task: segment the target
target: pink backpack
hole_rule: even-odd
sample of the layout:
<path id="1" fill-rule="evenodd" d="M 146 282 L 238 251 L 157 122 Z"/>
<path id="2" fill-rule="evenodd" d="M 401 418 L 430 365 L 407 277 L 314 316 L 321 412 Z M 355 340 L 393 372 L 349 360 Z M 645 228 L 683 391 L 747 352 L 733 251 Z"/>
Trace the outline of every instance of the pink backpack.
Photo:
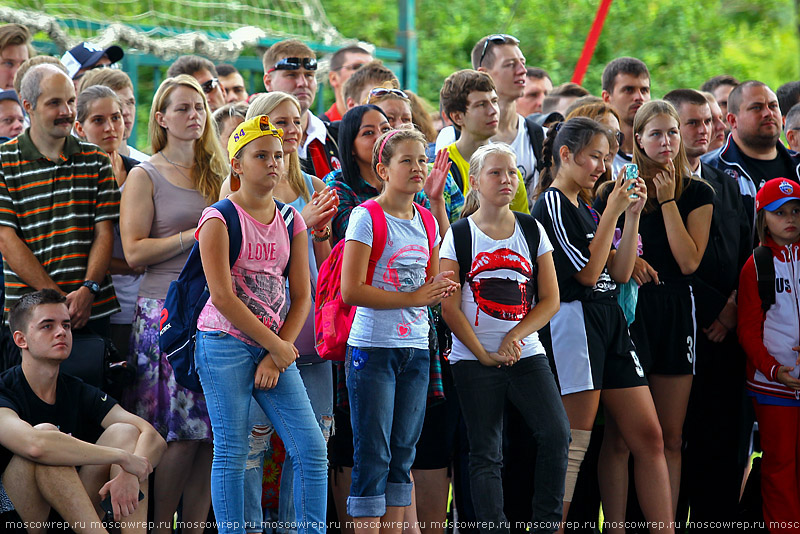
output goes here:
<path id="1" fill-rule="evenodd" d="M 346 345 L 354 318 L 356 307 L 344 303 L 341 296 L 341 272 L 345 240 L 341 239 L 334 247 L 319 269 L 315 299 L 315 335 L 317 352 L 321 358 L 336 361 L 345 361 Z M 366 277 L 366 283 L 371 284 L 376 265 L 384 250 L 387 238 L 387 225 L 385 215 L 379 204 L 373 200 L 368 200 L 360 205 L 367 209 L 373 221 L 373 244 L 370 255 Z M 436 238 L 436 228 L 432 214 L 429 210 L 415 203 L 415 206 L 420 214 L 428 237 L 431 252 Z"/>

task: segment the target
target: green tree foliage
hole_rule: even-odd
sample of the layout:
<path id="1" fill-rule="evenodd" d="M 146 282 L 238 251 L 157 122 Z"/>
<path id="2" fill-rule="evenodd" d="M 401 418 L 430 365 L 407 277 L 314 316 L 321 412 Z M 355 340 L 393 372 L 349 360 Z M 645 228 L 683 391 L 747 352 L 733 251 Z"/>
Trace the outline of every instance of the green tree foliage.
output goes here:
<path id="1" fill-rule="evenodd" d="M 798 42 L 795 5 L 791 0 L 650 0 L 614 0 L 583 85 L 595 94 L 600 94 L 600 79 L 604 65 L 613 58 L 628 55 L 640 58 L 647 63 L 652 75 L 654 96 L 661 96 L 674 87 L 698 87 L 711 76 L 727 73 L 742 79 L 756 78 L 764 81 L 774 88 L 787 81 L 799 78 Z M 478 39 L 490 33 L 510 33 L 521 39 L 521 46 L 529 65 L 546 68 L 556 84 L 570 80 L 600 0 L 572 0 L 568 2 L 533 0 L 464 0 L 452 2 L 437 0 L 417 0 L 417 17 L 419 88 L 421 95 L 436 103 L 443 79 L 453 71 L 468 67 L 471 48 Z M 372 42 L 381 47 L 395 46 L 398 2 L 354 2 L 350 0 L 321 0 L 331 21 L 342 34 Z"/>

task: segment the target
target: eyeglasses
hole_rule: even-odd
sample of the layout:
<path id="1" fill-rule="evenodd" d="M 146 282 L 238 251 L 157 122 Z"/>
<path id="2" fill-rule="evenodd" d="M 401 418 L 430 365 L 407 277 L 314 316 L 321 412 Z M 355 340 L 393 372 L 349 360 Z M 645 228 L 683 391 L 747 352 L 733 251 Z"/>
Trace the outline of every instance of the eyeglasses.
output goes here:
<path id="1" fill-rule="evenodd" d="M 380 99 L 390 95 L 406 100 L 409 100 L 409 96 L 403 91 L 399 89 L 379 87 L 374 87 L 376 88 L 371 89 L 365 103 L 372 103 L 373 99 Z"/>
<path id="2" fill-rule="evenodd" d="M 202 89 L 205 94 L 209 94 L 213 91 L 219 86 L 219 82 L 218 78 L 212 78 L 200 84 Z"/>
<path id="3" fill-rule="evenodd" d="M 335 71 L 344 70 L 346 70 L 354 72 L 359 69 L 365 64 L 363 63 L 353 63 L 355 64 L 343 65 L 336 69 L 332 69 Z"/>
<path id="4" fill-rule="evenodd" d="M 624 142 L 625 137 L 624 133 L 618 130 L 617 131 L 611 130 L 611 133 L 614 135 L 619 146 L 622 146 Z"/>
<path id="5" fill-rule="evenodd" d="M 280 60 L 271 68 L 266 72 L 270 73 L 277 70 L 298 70 L 302 67 L 308 70 L 315 71 L 317 70 L 317 60 L 313 58 L 286 57 Z"/>
<path id="6" fill-rule="evenodd" d="M 481 66 L 486 54 L 490 42 L 495 45 L 507 44 L 510 40 L 513 44 L 518 45 L 520 41 L 515 37 L 510 35 L 504 34 L 495 34 L 487 37 L 485 41 L 479 61 L 477 67 Z"/>

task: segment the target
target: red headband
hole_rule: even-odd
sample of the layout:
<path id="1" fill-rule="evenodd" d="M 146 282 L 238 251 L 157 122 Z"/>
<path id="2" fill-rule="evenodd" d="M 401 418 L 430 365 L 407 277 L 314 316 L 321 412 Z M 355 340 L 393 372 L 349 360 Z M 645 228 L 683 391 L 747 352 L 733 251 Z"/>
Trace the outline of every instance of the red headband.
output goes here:
<path id="1" fill-rule="evenodd" d="M 382 142 L 380 148 L 378 155 L 378 163 L 382 163 L 382 153 L 388 140 L 395 134 L 399 132 L 401 130 L 395 130 L 386 135 L 386 136 Z"/>

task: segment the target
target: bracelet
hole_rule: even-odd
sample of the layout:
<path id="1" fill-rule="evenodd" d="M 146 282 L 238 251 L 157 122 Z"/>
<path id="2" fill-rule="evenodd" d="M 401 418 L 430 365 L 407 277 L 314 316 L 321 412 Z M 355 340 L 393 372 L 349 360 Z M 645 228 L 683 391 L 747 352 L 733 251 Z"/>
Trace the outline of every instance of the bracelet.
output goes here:
<path id="1" fill-rule="evenodd" d="M 324 232 L 319 231 L 312 227 L 312 237 L 315 242 L 322 242 L 326 241 L 330 238 L 331 232 L 330 227 L 326 226 Z"/>
<path id="2" fill-rule="evenodd" d="M 671 198 L 662 202 L 659 202 L 659 205 L 660 207 L 670 202 L 674 202 L 675 200 L 674 196 L 673 198 Z"/>
<path id="3" fill-rule="evenodd" d="M 179 241 L 181 252 L 181 253 L 185 253 L 185 250 L 182 238 L 182 232 L 179 232 Z"/>

